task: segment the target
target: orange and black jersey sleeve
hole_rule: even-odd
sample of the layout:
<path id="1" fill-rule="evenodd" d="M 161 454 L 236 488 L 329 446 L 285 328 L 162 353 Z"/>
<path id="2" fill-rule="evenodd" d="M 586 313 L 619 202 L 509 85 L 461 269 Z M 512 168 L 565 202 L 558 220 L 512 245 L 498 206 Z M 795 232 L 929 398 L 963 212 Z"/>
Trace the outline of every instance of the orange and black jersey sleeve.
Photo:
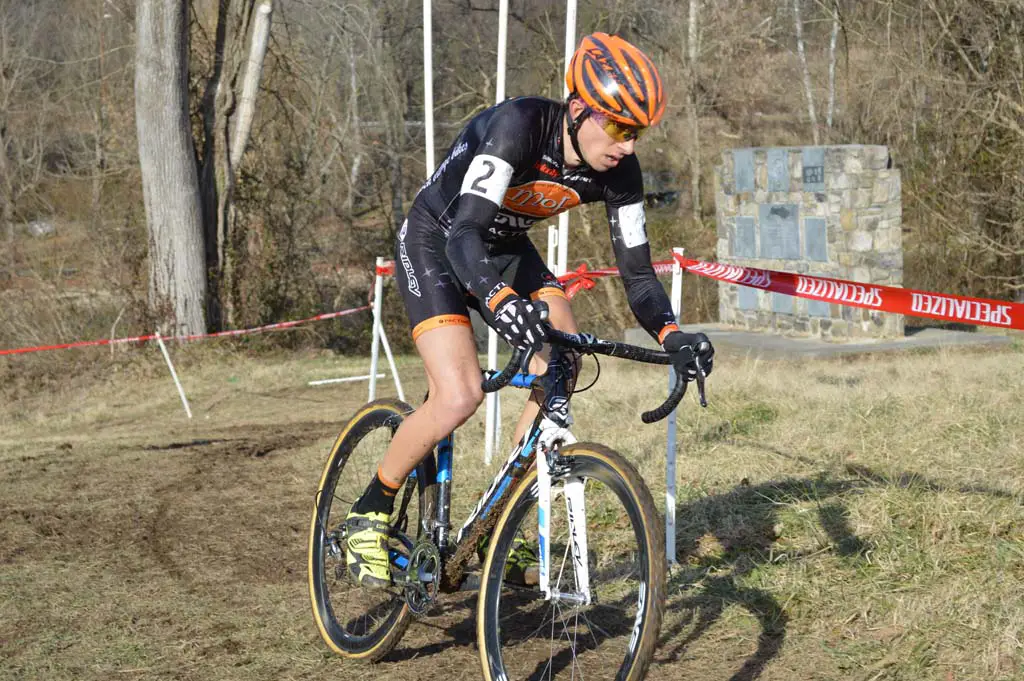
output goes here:
<path id="1" fill-rule="evenodd" d="M 417 224 L 441 231 L 445 238 L 445 253 L 460 284 L 493 311 L 512 291 L 490 260 L 494 249 L 526 236 L 530 226 L 581 204 L 601 201 L 606 204 L 614 252 L 623 277 L 631 309 L 642 326 L 660 339 L 675 322 L 668 298 L 651 265 L 643 205 L 643 185 L 639 163 L 635 156 L 625 156 L 615 168 L 600 174 L 587 167 L 566 167 L 562 153 L 562 126 L 565 104 L 538 97 L 524 97 L 509 100 L 476 115 L 459 135 L 441 164 L 417 195 L 412 212 L 418 214 Z"/>

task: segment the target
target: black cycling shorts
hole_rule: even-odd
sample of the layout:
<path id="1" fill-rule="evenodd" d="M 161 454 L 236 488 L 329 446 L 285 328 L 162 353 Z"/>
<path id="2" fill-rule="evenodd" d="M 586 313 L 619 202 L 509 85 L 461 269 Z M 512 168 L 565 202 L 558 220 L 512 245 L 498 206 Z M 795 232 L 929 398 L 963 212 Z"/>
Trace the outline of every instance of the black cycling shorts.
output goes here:
<path id="1" fill-rule="evenodd" d="M 489 309 L 467 290 L 465 283 L 458 280 L 446 255 L 444 234 L 423 224 L 419 224 L 414 211 L 403 225 L 396 244 L 395 261 L 396 276 L 412 329 L 413 340 L 430 330 L 444 326 L 455 325 L 470 327 L 469 309 L 476 309 L 489 324 L 493 316 Z M 566 298 L 563 286 L 547 267 L 530 240 L 525 235 L 488 246 L 488 258 L 519 296 L 535 299 L 552 296 Z"/>

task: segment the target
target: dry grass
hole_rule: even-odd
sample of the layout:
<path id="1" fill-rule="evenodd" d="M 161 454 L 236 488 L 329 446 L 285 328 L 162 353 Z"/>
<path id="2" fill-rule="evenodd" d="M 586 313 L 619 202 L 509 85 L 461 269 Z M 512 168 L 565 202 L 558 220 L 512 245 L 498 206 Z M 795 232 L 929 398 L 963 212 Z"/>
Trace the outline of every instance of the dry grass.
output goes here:
<path id="1" fill-rule="evenodd" d="M 766 362 L 723 356 L 710 383 L 711 408 L 700 411 L 689 398 L 679 417 L 679 567 L 674 572 L 663 638 L 650 679 L 1018 679 L 1024 677 L 1024 408 L 1024 346 L 1003 351 L 941 351 L 824 361 Z M 273 679 L 338 677 L 415 678 L 478 678 L 470 595 L 449 598 L 442 616 L 413 627 L 391 660 L 371 669 L 331 657 L 319 640 L 310 616 L 305 580 L 305 537 L 316 478 L 340 422 L 365 399 L 365 383 L 309 388 L 307 379 L 366 372 L 363 363 L 320 355 L 266 357 L 199 347 L 173 350 L 197 418 L 187 423 L 171 382 L 152 347 L 102 381 L 88 376 L 1 404 L 0 442 L 0 679 Z M 635 462 L 660 500 L 664 489 L 664 426 L 641 426 L 638 415 L 664 393 L 665 371 L 607 360 L 600 384 L 576 400 L 577 435 L 618 448 Z M 463 516 L 490 478 L 479 462 L 482 414 L 460 431 L 456 469 L 456 517 Z M 423 388 L 414 358 L 402 359 L 407 395 L 420 396 Z M 505 434 L 510 433 L 521 393 L 505 397 Z"/>

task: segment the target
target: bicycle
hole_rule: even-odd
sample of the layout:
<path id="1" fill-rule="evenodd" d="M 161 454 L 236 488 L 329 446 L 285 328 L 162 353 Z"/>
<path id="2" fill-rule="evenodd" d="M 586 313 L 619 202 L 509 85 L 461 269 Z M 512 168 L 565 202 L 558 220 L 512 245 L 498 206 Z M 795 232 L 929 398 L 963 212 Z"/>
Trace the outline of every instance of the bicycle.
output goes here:
<path id="1" fill-rule="evenodd" d="M 394 649 L 414 615 L 426 615 L 440 594 L 458 590 L 467 576 L 466 567 L 474 554 L 483 554 L 477 613 L 477 635 L 484 678 L 489 681 L 525 678 L 553 678 L 561 671 L 574 678 L 642 679 L 654 653 L 664 608 L 666 571 L 661 520 L 644 480 L 623 456 L 600 444 L 577 442 L 570 431 L 569 404 L 580 354 L 603 355 L 654 364 L 669 365 L 668 353 L 600 339 L 588 334 L 567 334 L 548 328 L 551 357 L 547 373 L 541 377 L 519 373 L 523 355 L 516 351 L 501 372 L 484 372 L 483 391 L 491 392 L 507 385 L 545 388 L 540 414 L 514 449 L 452 542 L 450 535 L 453 432 L 415 468 L 396 500 L 389 547 L 394 585 L 389 589 L 361 589 L 346 575 L 344 517 L 370 476 L 397 427 L 413 407 L 398 400 L 382 399 L 363 406 L 342 430 L 330 452 L 317 490 L 310 530 L 308 564 L 310 598 L 320 635 L 331 649 L 345 657 L 376 661 Z M 684 396 L 688 384 L 677 375 L 669 397 L 661 406 L 641 415 L 646 424 L 669 416 Z M 359 456 L 370 467 L 356 475 L 341 475 Z M 702 375 L 697 380 L 701 404 L 707 406 Z M 560 495 L 565 505 L 550 503 Z"/>

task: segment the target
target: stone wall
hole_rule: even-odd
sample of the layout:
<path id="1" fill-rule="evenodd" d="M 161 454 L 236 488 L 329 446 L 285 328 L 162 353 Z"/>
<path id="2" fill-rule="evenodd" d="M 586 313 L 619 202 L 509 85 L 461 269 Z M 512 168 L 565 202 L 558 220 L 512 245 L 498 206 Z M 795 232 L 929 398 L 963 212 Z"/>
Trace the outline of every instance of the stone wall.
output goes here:
<path id="1" fill-rule="evenodd" d="M 821 147 L 745 148 L 725 152 L 715 174 L 719 261 L 745 266 L 829 277 L 865 283 L 903 286 L 902 221 L 900 172 L 892 167 L 886 146 L 845 145 Z M 720 283 L 720 322 L 752 329 L 838 338 L 903 336 L 903 316 L 805 299 L 731 284 Z"/>

